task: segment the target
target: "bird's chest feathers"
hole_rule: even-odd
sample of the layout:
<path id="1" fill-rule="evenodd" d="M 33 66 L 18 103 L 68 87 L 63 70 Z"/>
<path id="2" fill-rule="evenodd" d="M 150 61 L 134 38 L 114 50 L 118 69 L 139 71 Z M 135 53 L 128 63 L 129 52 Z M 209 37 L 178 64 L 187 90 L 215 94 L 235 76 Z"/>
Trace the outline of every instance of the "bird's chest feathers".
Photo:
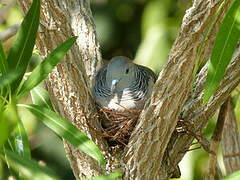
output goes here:
<path id="1" fill-rule="evenodd" d="M 119 90 L 114 92 L 114 93 L 111 94 L 111 99 L 110 97 L 109 105 L 115 107 L 113 106 L 118 106 L 119 108 L 119 106 L 127 108 L 131 108 L 130 109 L 135 107 L 136 105 L 136 103 L 132 97 L 130 90 L 127 88 L 124 89 L 120 91 Z"/>
<path id="2" fill-rule="evenodd" d="M 116 89 L 111 95 L 111 97 L 114 101 L 119 102 L 123 101 L 127 99 L 131 99 L 131 93 L 129 88 L 125 88 L 123 89 Z"/>

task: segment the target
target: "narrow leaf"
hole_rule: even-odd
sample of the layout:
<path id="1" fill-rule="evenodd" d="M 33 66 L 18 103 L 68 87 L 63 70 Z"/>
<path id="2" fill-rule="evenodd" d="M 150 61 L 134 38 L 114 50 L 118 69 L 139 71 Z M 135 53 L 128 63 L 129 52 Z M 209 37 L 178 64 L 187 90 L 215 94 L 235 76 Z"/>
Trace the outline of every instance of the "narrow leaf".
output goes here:
<path id="1" fill-rule="evenodd" d="M 36 105 L 26 105 L 22 104 L 18 106 L 27 108 L 30 111 L 40 120 L 57 134 L 68 141 L 72 144 L 77 147 L 82 151 L 96 160 L 102 165 L 105 166 L 106 163 L 102 153 L 101 152 L 95 143 L 91 140 L 83 133 L 71 123 L 54 112 L 44 107 L 43 107 Z"/>
<path id="2" fill-rule="evenodd" d="M 220 82 L 224 75 L 227 67 L 232 57 L 238 41 L 240 38 L 240 2 L 239 0 L 235 0 L 233 4 L 227 13 L 221 25 L 215 41 L 214 44 L 210 61 L 208 68 L 208 72 L 207 77 L 206 84 L 204 92 L 204 103 L 206 103 L 213 94 L 220 83 Z"/>
<path id="3" fill-rule="evenodd" d="M 0 148 L 2 147 L 8 138 L 9 135 L 11 131 L 10 130 L 10 123 L 9 123 L 7 118 L 2 114 L 4 113 L 1 113 L 0 116 L 0 130 L 1 134 L 0 139 Z"/>
<path id="4" fill-rule="evenodd" d="M 43 88 L 38 86 L 36 87 L 30 91 L 32 100 L 34 104 L 44 107 L 45 107 L 53 111 L 54 111 L 53 107 L 51 103 L 50 98 L 48 92 Z"/>
<path id="5" fill-rule="evenodd" d="M 223 178 L 222 180 L 239 180 L 240 178 L 240 170 L 236 171 L 229 175 Z"/>
<path id="6" fill-rule="evenodd" d="M 0 119 L 0 133 L 1 131 L 0 140 L 0 149 L 5 142 L 8 139 L 10 134 L 14 129 L 16 125 L 19 120 L 19 117 L 17 112 L 16 105 L 13 103 L 7 105 L 5 110 L 4 111 L 0 113 L 1 118 Z M 1 110 L 3 110 L 2 108 Z"/>
<path id="7" fill-rule="evenodd" d="M 0 42 L 0 76 L 2 72 L 2 74 L 3 74 L 7 72 L 7 63 L 4 51 L 2 45 L 1 40 Z"/>
<path id="8" fill-rule="evenodd" d="M 24 178 L 25 177 L 26 179 L 39 180 L 43 180 L 41 179 L 48 180 L 55 180 L 59 179 L 56 174 L 49 169 L 49 168 L 41 166 L 35 161 L 19 156 L 16 154 L 12 152 L 5 150 L 4 155 L 2 151 L 0 154 L 0 157 L 1 159 L 6 161 L 6 158 L 11 168 L 15 169 L 18 173 L 18 170 Z"/>
<path id="9" fill-rule="evenodd" d="M 27 68 L 30 59 L 32 55 L 33 48 L 35 43 L 36 35 L 36 31 L 37 33 L 39 23 L 40 7 L 40 0 L 33 0 L 32 6 L 31 7 L 25 17 L 16 35 L 16 39 L 13 44 L 9 52 L 7 59 L 8 65 L 10 70 L 14 70 L 16 69 L 20 71 L 21 72 L 18 77 L 12 84 L 12 93 L 16 90 L 20 83 Z"/>
<path id="10" fill-rule="evenodd" d="M 4 74 L 1 76 L 0 77 L 0 89 L 5 87 L 11 83 L 18 77 L 19 74 L 20 73 L 15 70 Z"/>
<path id="11" fill-rule="evenodd" d="M 35 87 L 45 79 L 52 70 L 64 57 L 67 52 L 72 46 L 74 42 L 75 42 L 77 37 L 72 37 L 59 46 L 51 53 L 36 67 L 28 78 L 23 84 L 19 92 L 18 91 L 19 96 L 23 95 L 24 93 L 28 92 L 33 88 Z"/>
<path id="12" fill-rule="evenodd" d="M 21 156 L 27 158 L 31 159 L 31 154 L 29 142 L 28 137 L 26 133 L 25 129 L 21 120 L 20 119 L 17 125 L 17 128 L 15 130 L 14 139 L 16 152 Z"/>

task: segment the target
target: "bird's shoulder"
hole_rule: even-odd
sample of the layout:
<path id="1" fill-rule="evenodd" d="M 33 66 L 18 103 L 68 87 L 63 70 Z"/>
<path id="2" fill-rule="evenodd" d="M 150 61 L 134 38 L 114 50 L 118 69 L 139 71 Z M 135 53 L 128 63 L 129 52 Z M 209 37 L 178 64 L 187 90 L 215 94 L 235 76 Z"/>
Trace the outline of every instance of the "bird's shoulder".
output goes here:
<path id="1" fill-rule="evenodd" d="M 103 68 L 99 69 L 95 76 L 93 83 L 93 85 L 92 92 L 96 99 L 96 101 L 102 101 L 102 97 L 103 99 L 110 95 L 110 90 L 107 86 L 106 79 L 107 68 L 105 67 L 101 67 Z"/>
<path id="2" fill-rule="evenodd" d="M 157 80 L 157 75 L 149 68 L 145 66 L 139 65 L 137 65 L 137 67 L 139 71 L 140 72 L 141 72 L 148 75 L 152 78 L 154 82 Z"/>
<path id="3" fill-rule="evenodd" d="M 107 71 L 107 67 L 106 66 L 101 68 L 97 71 L 95 78 L 96 83 L 97 82 L 105 80 Z"/>

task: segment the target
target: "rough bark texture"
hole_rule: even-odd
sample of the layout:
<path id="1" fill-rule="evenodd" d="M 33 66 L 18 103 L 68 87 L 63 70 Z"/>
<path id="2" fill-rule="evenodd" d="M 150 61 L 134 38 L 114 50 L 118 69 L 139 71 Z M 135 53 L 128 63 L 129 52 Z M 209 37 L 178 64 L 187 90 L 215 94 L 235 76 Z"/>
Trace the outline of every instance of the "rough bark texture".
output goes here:
<path id="1" fill-rule="evenodd" d="M 220 108 L 216 125 L 211 139 L 210 148 L 211 153 L 209 153 L 209 157 L 208 168 L 206 171 L 205 180 L 214 180 L 216 177 L 216 172 L 218 168 L 217 156 L 219 151 L 219 147 L 221 142 L 223 131 L 226 119 L 230 98 L 228 98 L 222 105 Z M 219 177 L 218 179 L 220 179 Z"/>
<path id="2" fill-rule="evenodd" d="M 191 8 L 186 11 L 178 38 L 176 40 L 170 53 L 168 62 L 161 72 L 154 88 L 151 100 L 142 113 L 128 144 L 123 153 L 116 157 L 108 153 L 108 148 L 104 140 L 100 137 L 95 135 L 88 125 L 87 121 L 91 122 L 93 126 L 98 127 L 97 119 L 88 118 L 95 112 L 95 106 L 90 94 L 91 82 L 94 74 L 101 64 L 101 58 L 94 24 L 89 6 L 89 0 L 42 0 L 41 19 L 40 31 L 37 43 L 39 49 L 44 56 L 50 52 L 53 48 L 71 36 L 78 36 L 77 44 L 72 49 L 65 58 L 65 61 L 58 65 L 50 75 L 46 83 L 52 101 L 57 111 L 86 133 L 99 145 L 105 154 L 110 167 L 108 170 L 122 166 L 125 170 L 124 179 L 139 179 L 143 180 L 150 179 L 167 179 L 176 173 L 177 165 L 184 155 L 186 150 L 190 147 L 193 137 L 186 134 L 182 135 L 178 134 L 174 131 L 180 118 L 181 119 L 190 123 L 193 132 L 199 132 L 206 124 L 208 120 L 221 105 L 240 81 L 240 53 L 239 49 L 222 82 L 220 87 L 207 105 L 202 106 L 202 89 L 206 75 L 206 68 L 202 69 L 197 78 L 194 91 L 192 91 L 193 77 L 194 68 L 197 60 L 199 51 L 201 52 L 201 62 L 205 62 L 209 56 L 213 40 L 219 26 L 221 20 L 228 7 L 232 0 L 194 0 Z M 67 143 L 64 143 L 67 154 L 76 178 L 88 177 L 106 172 L 100 168 L 96 162 Z M 25 11 L 29 5 L 31 0 L 22 0 L 18 2 Z M 212 27 L 208 24 L 217 16 Z M 202 40 L 208 49 L 202 48 Z M 204 34 L 207 34 L 208 40 L 204 39 Z M 225 3 L 220 9 L 221 3 Z"/>
<path id="3" fill-rule="evenodd" d="M 59 113 L 89 135 L 89 137 L 93 138 L 102 149 L 107 148 L 101 138 L 95 138 L 95 135 L 87 125 L 88 116 L 96 112 L 93 101 L 90 94 L 91 80 L 98 66 L 100 66 L 101 58 L 99 51 L 99 45 L 96 36 L 95 28 L 91 14 L 89 1 L 75 0 L 70 1 L 54 0 L 41 0 L 41 11 L 40 30 L 37 41 L 37 45 L 43 56 L 45 56 L 57 46 L 67 39 L 73 36 L 78 36 L 77 42 L 66 56 L 64 61 L 55 68 L 46 82 L 46 85 L 55 108 Z M 98 175 L 104 172 L 94 160 L 82 153 L 66 142 L 64 144 L 67 156 L 70 162 L 76 178 L 83 177 L 88 177 Z M 19 1 L 20 4 L 25 11 L 30 5 L 30 0 Z M 92 123 L 96 125 L 97 119 L 91 119 Z"/>
<path id="4" fill-rule="evenodd" d="M 210 100 L 210 101 L 207 105 L 203 105 L 202 102 L 203 93 L 202 91 L 203 85 L 205 81 L 206 75 L 206 68 L 203 68 L 201 72 L 199 73 L 197 81 L 195 90 L 193 94 L 189 99 L 186 105 L 179 118 L 179 119 L 183 119 L 190 124 L 191 130 L 196 133 L 200 133 L 202 129 L 206 126 L 208 120 L 216 111 L 220 106 L 228 97 L 229 95 L 240 82 L 240 48 L 238 48 L 236 56 L 232 62 L 229 66 L 224 78 L 222 82 L 214 96 Z M 174 172 L 178 163 L 179 163 L 191 145 L 191 143 L 194 138 L 187 134 L 184 135 L 175 133 L 171 138 L 167 149 L 170 150 L 166 152 L 165 157 L 162 163 L 162 168 L 166 171 L 168 175 Z"/>
<path id="5" fill-rule="evenodd" d="M 231 100 L 228 106 L 227 116 L 226 116 L 223 134 L 222 148 L 223 150 L 223 159 L 227 175 L 228 174 L 230 174 L 234 172 L 235 171 L 240 169 L 240 136 L 237 123 L 236 116 L 235 116 L 233 103 Z"/>

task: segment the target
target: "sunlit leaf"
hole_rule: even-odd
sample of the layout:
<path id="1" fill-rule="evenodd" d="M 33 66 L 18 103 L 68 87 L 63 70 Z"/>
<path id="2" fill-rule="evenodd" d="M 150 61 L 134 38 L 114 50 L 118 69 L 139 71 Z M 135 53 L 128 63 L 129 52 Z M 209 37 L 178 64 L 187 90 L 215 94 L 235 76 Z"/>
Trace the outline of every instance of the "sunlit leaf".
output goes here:
<path id="1" fill-rule="evenodd" d="M 8 66 L 10 70 L 19 70 L 20 72 L 17 79 L 13 82 L 11 88 L 13 93 L 17 88 L 21 82 L 21 81 L 29 63 L 30 57 L 31 59 L 33 49 L 35 42 L 36 37 L 36 33 L 38 29 L 39 22 L 40 8 L 40 1 L 38 0 L 33 0 L 32 6 L 31 7 L 25 17 L 16 35 L 16 39 L 13 44 L 10 50 L 7 58 Z"/>
<path id="2" fill-rule="evenodd" d="M 6 118 L 5 117 L 3 114 L 4 113 L 0 113 L 0 130 L 1 134 L 0 139 L 0 148 L 2 147 L 5 142 L 8 138 L 8 136 L 10 132 L 7 122 L 8 122 L 8 119 Z"/>
<path id="3" fill-rule="evenodd" d="M 13 103 L 6 105 L 5 109 L 1 109 L 1 111 L 0 116 L 1 114 L 0 123 L 0 133 L 1 131 L 0 140 L 0 147 L 2 147 L 2 146 L 8 138 L 10 134 L 14 129 L 16 125 L 19 120 L 19 117 L 17 112 L 16 105 Z"/>
<path id="4" fill-rule="evenodd" d="M 223 178 L 222 180 L 239 180 L 240 178 L 240 170 L 237 171 Z"/>
<path id="5" fill-rule="evenodd" d="M 26 108 L 34 114 L 40 120 L 57 134 L 61 137 L 65 139 L 85 153 L 93 158 L 98 161 L 101 165 L 105 166 L 106 163 L 103 155 L 95 143 L 91 140 L 83 133 L 77 128 L 68 121 L 60 116 L 56 113 L 52 111 L 47 108 L 37 105 L 27 105 L 21 104 L 20 107 L 24 107 Z"/>
<path id="6" fill-rule="evenodd" d="M 15 149 L 18 154 L 23 157 L 28 158 L 30 159 L 31 157 L 30 147 L 28 137 L 26 133 L 25 129 L 21 120 L 20 119 L 16 127 L 14 135 Z"/>
<path id="7" fill-rule="evenodd" d="M 30 91 L 33 103 L 37 105 L 42 106 L 54 111 L 53 107 L 51 103 L 50 98 L 48 92 L 43 88 L 38 86 L 36 87 Z"/>
<path id="8" fill-rule="evenodd" d="M 122 176 L 122 172 L 120 171 L 116 171 L 116 172 L 106 175 L 99 176 L 87 179 L 84 180 L 115 180 L 121 177 Z"/>
<path id="9" fill-rule="evenodd" d="M 208 68 L 208 72 L 205 89 L 204 92 L 204 103 L 206 103 L 213 94 L 216 89 L 220 83 L 220 82 L 224 75 L 227 67 L 236 48 L 238 40 L 240 39 L 240 2 L 239 0 L 235 0 L 233 4 L 227 13 L 221 25 L 215 41 L 214 44 L 210 61 Z"/>
<path id="10" fill-rule="evenodd" d="M 64 57 L 67 52 L 72 46 L 74 42 L 75 42 L 77 37 L 72 37 L 59 46 L 52 52 L 35 68 L 31 74 L 23 84 L 19 92 L 18 91 L 19 96 L 23 95 L 24 93 L 29 92 L 32 88 L 36 87 L 39 83 L 43 81 L 52 70 Z"/>
<path id="11" fill-rule="evenodd" d="M 56 174 L 49 169 L 49 168 L 41 166 L 35 161 L 20 156 L 15 153 L 5 150 L 3 154 L 3 152 L 0 152 L 0 157 L 1 159 L 6 161 L 6 158 L 10 167 L 21 173 L 22 176 L 26 178 L 24 179 L 39 180 L 58 180 L 59 178 Z"/>

